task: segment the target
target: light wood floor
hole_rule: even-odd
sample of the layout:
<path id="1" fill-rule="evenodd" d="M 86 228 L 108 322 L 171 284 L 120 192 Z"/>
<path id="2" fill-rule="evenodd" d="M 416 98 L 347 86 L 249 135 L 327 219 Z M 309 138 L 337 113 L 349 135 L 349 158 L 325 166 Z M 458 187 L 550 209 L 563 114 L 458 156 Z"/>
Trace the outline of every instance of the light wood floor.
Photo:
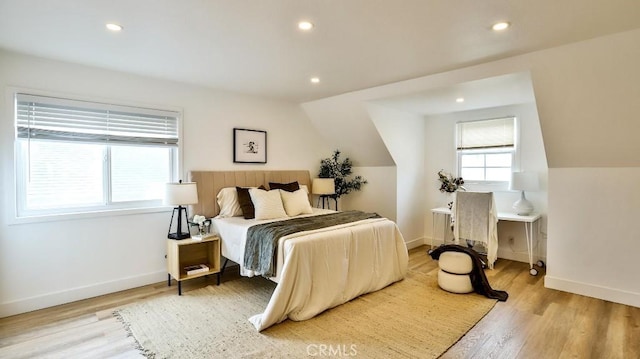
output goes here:
<path id="1" fill-rule="evenodd" d="M 493 270 L 486 270 L 490 282 L 495 289 L 508 290 L 509 301 L 497 303 L 494 309 L 445 354 L 444 358 L 640 358 L 640 308 L 636 308 L 543 288 L 544 270 L 536 277 L 529 276 L 527 264 L 500 259 Z M 164 282 L 11 317 L 0 319 L 0 358 L 141 358 L 132 340 L 111 313 L 117 307 L 155 296 L 176 295 L 176 286 L 169 287 Z M 410 251 L 409 265 L 412 270 L 435 274 L 438 265 L 426 253 L 427 247 L 423 246 Z M 184 281 L 183 290 L 187 291 L 214 283 L 215 278 Z M 231 270 L 224 274 L 223 282 L 234 279 L 239 275 Z"/>

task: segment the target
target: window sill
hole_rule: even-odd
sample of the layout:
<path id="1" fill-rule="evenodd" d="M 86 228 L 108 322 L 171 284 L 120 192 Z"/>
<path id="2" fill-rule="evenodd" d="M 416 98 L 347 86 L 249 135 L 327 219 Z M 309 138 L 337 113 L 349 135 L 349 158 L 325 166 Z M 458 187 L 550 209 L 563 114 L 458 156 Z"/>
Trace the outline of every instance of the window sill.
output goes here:
<path id="1" fill-rule="evenodd" d="M 482 192 L 508 191 L 509 186 L 509 182 L 465 182 L 464 186 L 467 191 Z"/>
<path id="2" fill-rule="evenodd" d="M 9 219 L 8 224 L 13 225 L 30 224 L 34 223 L 51 222 L 97 218 L 132 215 L 151 213 L 157 213 L 168 212 L 172 210 L 173 206 L 155 206 L 157 207 L 137 208 L 116 209 L 110 210 L 101 210 L 89 212 L 54 214 L 28 216 L 22 217 L 13 217 Z"/>

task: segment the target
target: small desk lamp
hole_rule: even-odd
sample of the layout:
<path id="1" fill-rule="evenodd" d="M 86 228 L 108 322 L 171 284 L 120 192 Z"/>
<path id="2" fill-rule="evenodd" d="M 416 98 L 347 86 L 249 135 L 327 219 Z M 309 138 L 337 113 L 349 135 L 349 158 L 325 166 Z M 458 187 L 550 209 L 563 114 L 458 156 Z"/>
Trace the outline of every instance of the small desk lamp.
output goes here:
<path id="1" fill-rule="evenodd" d="M 197 186 L 195 182 L 183 183 L 181 179 L 178 183 L 167 183 L 165 189 L 164 203 L 168 205 L 178 205 L 173 210 L 167 238 L 178 240 L 189 238 L 190 236 L 188 224 L 188 215 L 187 208 L 182 206 L 184 206 L 198 203 Z M 174 217 L 177 211 L 178 214 L 177 219 L 176 231 L 171 234 L 171 229 L 173 225 Z M 183 211 L 185 214 L 184 221 L 187 232 L 182 232 L 183 226 Z"/>
<path id="2" fill-rule="evenodd" d="M 535 172 L 513 172 L 511 178 L 509 189 L 514 190 L 521 191 L 521 198 L 512 205 L 517 214 L 525 216 L 530 214 L 533 212 L 534 208 L 532 203 L 525 198 L 525 191 L 535 191 L 539 189 L 539 183 L 538 174 Z"/>
<path id="3" fill-rule="evenodd" d="M 321 198 L 322 200 L 322 208 L 325 208 L 325 200 L 328 207 L 329 205 L 328 198 L 335 194 L 335 180 L 332 178 L 314 178 L 312 182 L 312 194 L 319 195 L 318 202 L 318 207 Z M 336 200 L 336 211 L 337 209 L 337 198 Z"/>

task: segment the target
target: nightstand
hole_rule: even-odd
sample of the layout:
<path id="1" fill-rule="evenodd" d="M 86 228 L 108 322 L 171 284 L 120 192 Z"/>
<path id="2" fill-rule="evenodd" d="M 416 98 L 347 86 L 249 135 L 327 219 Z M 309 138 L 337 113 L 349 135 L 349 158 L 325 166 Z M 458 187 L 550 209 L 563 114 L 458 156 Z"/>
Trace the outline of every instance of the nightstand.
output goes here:
<path id="1" fill-rule="evenodd" d="M 181 285 L 182 281 L 209 275 L 212 274 L 217 274 L 217 285 L 220 285 L 220 237 L 216 234 L 200 239 L 191 238 L 180 240 L 167 239 L 167 260 L 168 286 L 171 286 L 171 278 L 173 277 L 178 283 L 178 294 L 181 295 L 182 291 Z M 205 264 L 210 269 L 192 274 L 187 274 L 186 267 Z"/>

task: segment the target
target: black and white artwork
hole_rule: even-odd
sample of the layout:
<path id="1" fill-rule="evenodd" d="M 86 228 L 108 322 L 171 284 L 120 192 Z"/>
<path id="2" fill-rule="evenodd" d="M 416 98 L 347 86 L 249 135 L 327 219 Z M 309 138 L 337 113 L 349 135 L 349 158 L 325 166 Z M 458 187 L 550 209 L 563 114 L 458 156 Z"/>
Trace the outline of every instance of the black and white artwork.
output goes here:
<path id="1" fill-rule="evenodd" d="M 234 128 L 234 163 L 267 163 L 267 150 L 266 131 L 246 129 Z"/>

